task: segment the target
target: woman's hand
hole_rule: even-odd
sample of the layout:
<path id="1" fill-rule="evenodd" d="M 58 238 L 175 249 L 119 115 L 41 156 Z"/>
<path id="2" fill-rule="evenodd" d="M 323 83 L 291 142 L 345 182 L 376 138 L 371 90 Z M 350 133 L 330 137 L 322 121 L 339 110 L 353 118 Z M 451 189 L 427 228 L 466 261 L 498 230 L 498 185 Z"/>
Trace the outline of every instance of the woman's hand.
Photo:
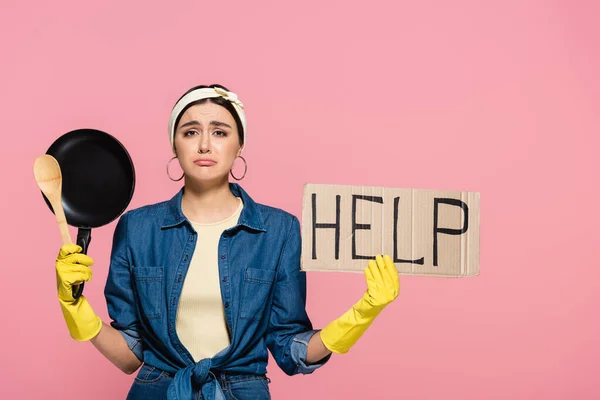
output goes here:
<path id="1" fill-rule="evenodd" d="M 339 318 L 333 321 L 320 332 L 321 339 L 326 348 L 335 353 L 346 353 L 358 340 L 380 312 L 398 296 L 400 288 L 399 277 L 397 270 L 391 258 L 387 255 L 383 256 L 377 255 L 375 260 L 370 260 L 364 271 L 367 284 L 367 290 L 359 301 L 349 310 Z"/>
<path id="2" fill-rule="evenodd" d="M 92 272 L 90 268 L 93 264 L 93 260 L 85 254 L 81 254 L 82 248 L 75 244 L 68 244 L 61 247 L 60 251 L 56 260 L 56 273 L 58 296 L 61 307 L 67 326 L 72 337 L 78 341 L 86 341 L 91 339 L 97 335 L 102 327 L 102 323 L 99 317 L 95 313 L 83 295 L 76 300 L 72 297 L 72 286 L 82 282 L 91 280 Z"/>
<path id="3" fill-rule="evenodd" d="M 396 268 L 390 257 L 386 255 L 384 257 L 377 255 L 375 260 L 369 260 L 368 267 L 363 270 L 366 278 L 367 287 L 367 291 L 363 297 L 366 302 L 372 307 L 362 305 L 358 310 L 368 314 L 374 312 L 378 313 L 398 296 L 400 287 L 399 276 Z"/>

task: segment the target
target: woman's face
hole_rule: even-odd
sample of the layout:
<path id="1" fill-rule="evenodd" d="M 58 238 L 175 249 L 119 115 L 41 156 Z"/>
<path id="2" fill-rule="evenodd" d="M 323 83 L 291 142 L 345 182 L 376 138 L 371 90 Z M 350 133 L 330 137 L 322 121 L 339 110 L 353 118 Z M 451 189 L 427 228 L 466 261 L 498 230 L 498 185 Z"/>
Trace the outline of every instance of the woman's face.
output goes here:
<path id="1" fill-rule="evenodd" d="M 175 148 L 179 162 L 187 178 L 203 182 L 227 179 L 227 175 L 232 167 L 235 160 L 240 154 L 241 150 L 237 128 L 234 118 L 227 109 L 211 102 L 205 102 L 188 108 L 181 117 L 175 133 Z"/>

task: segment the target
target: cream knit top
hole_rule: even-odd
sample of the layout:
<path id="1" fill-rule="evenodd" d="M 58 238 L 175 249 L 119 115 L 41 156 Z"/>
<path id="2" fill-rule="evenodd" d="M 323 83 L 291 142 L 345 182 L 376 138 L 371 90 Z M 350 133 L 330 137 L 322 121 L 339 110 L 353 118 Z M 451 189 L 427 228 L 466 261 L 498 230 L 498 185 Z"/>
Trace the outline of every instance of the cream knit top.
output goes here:
<path id="1" fill-rule="evenodd" d="M 176 329 L 179 339 L 191 354 L 196 362 L 204 358 L 209 358 L 230 345 L 230 341 L 224 311 L 220 288 L 218 265 L 218 246 L 220 237 L 223 231 L 236 225 L 243 207 L 243 203 L 240 197 L 238 207 L 234 214 L 223 220 L 213 223 L 199 223 L 190 221 L 197 233 L 197 243 L 184 282 L 177 311 L 176 322 Z"/>

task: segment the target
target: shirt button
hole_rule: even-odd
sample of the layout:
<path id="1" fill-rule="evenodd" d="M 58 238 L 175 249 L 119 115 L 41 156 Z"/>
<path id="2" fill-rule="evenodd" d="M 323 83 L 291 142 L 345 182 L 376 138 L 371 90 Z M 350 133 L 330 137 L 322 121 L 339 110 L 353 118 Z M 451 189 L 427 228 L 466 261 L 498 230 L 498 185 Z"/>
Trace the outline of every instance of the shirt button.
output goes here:
<path id="1" fill-rule="evenodd" d="M 223 282 L 227 282 L 228 278 L 227 280 L 227 277 L 223 277 L 222 280 Z"/>
<path id="2" fill-rule="evenodd" d="M 180 282 L 182 281 L 182 276 L 180 275 L 178 275 L 177 281 Z"/>
<path id="3" fill-rule="evenodd" d="M 184 257 L 184 261 L 187 261 L 188 260 L 188 256 L 187 253 Z"/>
<path id="4" fill-rule="evenodd" d="M 225 259 L 226 257 L 225 253 L 224 255 L 223 253 L 221 256 L 221 259 Z"/>
<path id="5" fill-rule="evenodd" d="M 224 307 L 227 308 L 229 307 L 229 303 L 225 303 Z"/>

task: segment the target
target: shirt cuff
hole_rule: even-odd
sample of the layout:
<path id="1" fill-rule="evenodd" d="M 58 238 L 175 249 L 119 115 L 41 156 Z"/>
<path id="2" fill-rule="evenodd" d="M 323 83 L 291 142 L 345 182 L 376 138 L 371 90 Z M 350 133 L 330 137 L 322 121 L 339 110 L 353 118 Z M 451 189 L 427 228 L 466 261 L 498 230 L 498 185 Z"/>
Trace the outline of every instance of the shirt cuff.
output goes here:
<path id="1" fill-rule="evenodd" d="M 124 338 L 129 348 L 139 360 L 143 362 L 143 343 L 140 335 L 137 331 L 130 329 L 126 329 L 122 330 L 118 330 Z"/>
<path id="2" fill-rule="evenodd" d="M 293 361 L 297 366 L 296 373 L 309 374 L 322 366 L 330 359 L 332 354 L 329 354 L 325 357 L 316 363 L 308 365 L 306 363 L 306 359 L 308 347 L 308 343 L 312 336 L 320 330 L 310 330 L 296 335 L 293 337 L 291 347 L 291 357 Z"/>

